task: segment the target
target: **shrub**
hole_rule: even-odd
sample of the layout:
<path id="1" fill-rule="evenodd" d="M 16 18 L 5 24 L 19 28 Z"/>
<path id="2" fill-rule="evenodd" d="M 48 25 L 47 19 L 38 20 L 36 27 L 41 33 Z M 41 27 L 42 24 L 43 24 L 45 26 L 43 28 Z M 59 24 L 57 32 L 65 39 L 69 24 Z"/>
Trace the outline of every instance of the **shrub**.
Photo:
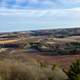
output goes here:
<path id="1" fill-rule="evenodd" d="M 80 80 L 80 60 L 77 60 L 77 61 L 73 63 L 70 67 L 69 72 L 68 70 L 68 75 L 70 80 Z"/>

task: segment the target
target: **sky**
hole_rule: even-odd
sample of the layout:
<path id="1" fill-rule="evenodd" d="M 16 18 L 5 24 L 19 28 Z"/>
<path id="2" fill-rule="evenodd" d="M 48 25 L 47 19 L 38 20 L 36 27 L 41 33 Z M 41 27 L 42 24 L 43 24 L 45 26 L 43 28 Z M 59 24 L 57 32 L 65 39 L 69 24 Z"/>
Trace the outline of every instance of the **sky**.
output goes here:
<path id="1" fill-rule="evenodd" d="M 80 0 L 0 0 L 0 32 L 4 32 L 19 31 L 31 30 L 46 29 L 62 28 L 79 27 L 80 27 Z"/>

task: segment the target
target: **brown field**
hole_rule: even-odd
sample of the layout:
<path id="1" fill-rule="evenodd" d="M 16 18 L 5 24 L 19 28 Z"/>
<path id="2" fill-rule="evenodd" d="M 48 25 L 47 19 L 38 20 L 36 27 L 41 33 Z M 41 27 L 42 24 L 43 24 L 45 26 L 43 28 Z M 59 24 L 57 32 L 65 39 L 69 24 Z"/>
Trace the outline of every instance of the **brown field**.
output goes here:
<path id="1" fill-rule="evenodd" d="M 64 56 L 66 55 L 60 56 L 45 56 L 34 54 L 27 54 L 29 55 L 25 55 L 31 57 L 45 63 L 50 64 L 56 64 L 62 68 L 65 69 L 69 68 L 69 67 L 71 64 L 73 62 L 79 59 L 80 59 L 80 55 L 68 55 Z"/>
<path id="2" fill-rule="evenodd" d="M 1 39 L 0 44 L 5 44 L 16 43 L 18 41 L 16 40 L 2 40 Z"/>
<path id="3" fill-rule="evenodd" d="M 70 43 L 72 42 L 77 43 L 75 42 L 80 43 L 80 35 L 74 36 L 74 35 L 61 38 L 59 37 L 55 37 L 52 35 L 48 36 L 50 35 L 45 35 L 47 36 L 43 35 L 33 36 L 29 34 L 28 36 L 27 33 L 22 33 L 10 34 L 12 33 L 8 34 L 0 35 L 1 36 L 0 39 L 0 44 L 4 44 L 4 45 L 6 44 L 10 44 L 10 45 L 15 43 L 16 44 L 20 46 L 19 48 L 13 48 L 9 49 L 11 48 L 6 48 L 2 45 L 0 47 L 2 46 L 2 48 L 0 50 L 0 60 L 7 59 L 12 59 L 19 60 L 23 62 L 27 62 L 27 60 L 36 61 L 34 60 L 41 62 L 49 64 L 56 64 L 60 66 L 61 68 L 66 69 L 70 66 L 72 62 L 77 61 L 75 60 L 80 59 L 80 53 L 75 54 L 77 55 L 66 55 L 64 52 L 64 55 L 59 56 L 61 55 L 54 56 L 44 55 L 45 54 L 49 53 L 48 52 L 44 52 L 34 51 L 31 52 L 30 50 L 30 52 L 26 50 L 29 49 L 31 47 L 30 43 L 35 43 L 33 44 L 38 43 L 41 45 L 41 48 L 51 49 L 51 50 L 56 47 L 56 45 L 60 46 L 60 49 L 64 49 L 65 46 L 66 48 L 66 43 Z M 72 53 L 74 54 L 74 52 Z M 43 32 L 44 34 L 44 31 Z M 57 48 L 56 49 L 57 51 Z"/>
<path id="4" fill-rule="evenodd" d="M 61 67 L 61 68 L 66 69 L 70 66 L 72 62 L 77 61 L 75 60 L 80 59 L 80 55 L 68 55 L 64 56 L 66 55 L 60 56 L 51 56 L 43 55 L 39 55 L 44 53 L 46 52 L 33 52 L 31 53 L 30 51 L 30 53 L 20 49 L 14 49 L 16 50 L 13 49 L 11 50 L 6 50 L 5 52 L 1 53 L 0 54 L 0 60 L 7 59 L 13 59 L 18 60 L 24 62 L 28 61 L 26 60 L 34 61 L 32 62 L 37 61 L 42 62 L 48 64 L 56 64 Z"/>

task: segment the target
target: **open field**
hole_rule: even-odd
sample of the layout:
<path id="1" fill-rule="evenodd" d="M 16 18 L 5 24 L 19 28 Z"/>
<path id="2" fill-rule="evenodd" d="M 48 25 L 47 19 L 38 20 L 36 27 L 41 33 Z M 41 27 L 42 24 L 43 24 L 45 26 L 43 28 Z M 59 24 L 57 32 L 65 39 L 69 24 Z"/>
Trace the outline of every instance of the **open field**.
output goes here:
<path id="1" fill-rule="evenodd" d="M 0 80 L 74 80 L 72 79 L 67 79 L 71 77 L 68 76 L 71 75 L 73 70 L 74 73 L 76 69 L 77 69 L 79 73 L 79 69 L 80 70 L 78 66 L 80 66 L 79 62 L 76 60 L 79 60 L 80 58 L 80 31 L 79 27 L 78 29 L 73 28 L 75 29 L 67 29 L 49 30 L 41 30 L 37 31 L 23 32 L 3 33 L 1 33 L 0 36 Z M 77 62 L 74 64 L 72 64 L 72 63 L 76 61 Z M 74 68 L 71 70 L 70 72 L 70 68 Z M 69 67 L 72 65 L 73 65 L 73 67 Z M 68 75 L 68 73 L 69 73 L 71 74 Z M 80 80 L 79 78 L 78 80 Z M 75 65 L 76 64 L 76 67 Z"/>
<path id="2" fill-rule="evenodd" d="M 6 44 L 15 43 L 19 40 L 2 40 L 1 39 L 0 44 Z"/>
<path id="3" fill-rule="evenodd" d="M 15 49 L 8 50 L 8 49 L 0 53 L 0 60 L 10 59 L 11 60 L 15 60 L 23 62 L 27 62 L 29 60 L 33 62 L 36 61 L 48 64 L 52 64 L 50 65 L 55 64 L 59 66 L 64 69 L 68 69 L 72 62 L 76 61 L 76 60 L 80 59 L 80 55 L 79 54 L 77 55 L 69 55 L 55 56 L 41 55 L 42 54 L 47 54 L 44 52 L 27 52 L 23 50 L 19 49 L 17 49 L 13 50 Z"/>

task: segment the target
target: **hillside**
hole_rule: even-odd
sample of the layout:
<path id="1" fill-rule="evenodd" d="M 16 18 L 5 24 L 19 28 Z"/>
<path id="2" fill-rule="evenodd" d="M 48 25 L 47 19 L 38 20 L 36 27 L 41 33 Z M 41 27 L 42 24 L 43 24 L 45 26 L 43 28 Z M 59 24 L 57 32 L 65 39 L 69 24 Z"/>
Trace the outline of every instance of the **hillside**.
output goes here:
<path id="1" fill-rule="evenodd" d="M 2 34 L 1 32 L 0 37 L 0 46 L 3 48 L 17 48 L 24 49 L 29 52 L 36 51 L 37 53 L 40 52 L 47 52 L 49 56 L 50 55 L 66 55 L 79 54 L 80 52 L 80 28 L 68 28 L 66 29 L 60 29 L 48 30 L 44 30 L 30 31 L 26 32 L 26 31 L 19 32 L 5 33 Z"/>
<path id="2" fill-rule="evenodd" d="M 10 59 L 11 60 L 17 60 L 22 62 L 26 62 L 28 59 L 32 61 L 37 60 L 35 61 L 43 62 L 49 64 L 56 64 L 60 65 L 61 68 L 66 69 L 67 69 L 72 62 L 80 58 L 80 28 L 72 28 L 68 29 L 62 29 L 46 30 L 30 31 L 27 32 L 27 31 L 7 33 L 0 33 L 0 60 Z"/>
<path id="3" fill-rule="evenodd" d="M 80 28 L 65 28 L 63 29 L 57 29 L 47 30 L 43 30 L 31 31 L 31 35 L 36 36 L 51 36 L 58 37 L 62 37 L 75 36 L 80 36 Z"/>

